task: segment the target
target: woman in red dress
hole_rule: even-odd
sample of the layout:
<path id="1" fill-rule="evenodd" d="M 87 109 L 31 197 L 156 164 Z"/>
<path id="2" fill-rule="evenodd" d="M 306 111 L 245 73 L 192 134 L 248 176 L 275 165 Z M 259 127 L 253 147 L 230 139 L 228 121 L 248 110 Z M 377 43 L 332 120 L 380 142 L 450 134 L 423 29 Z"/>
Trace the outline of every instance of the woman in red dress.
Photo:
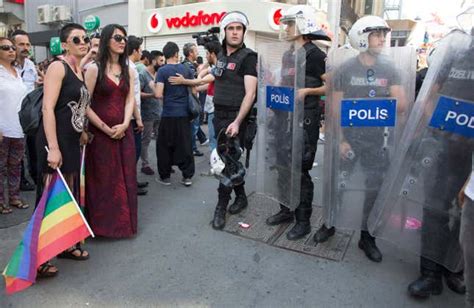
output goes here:
<path id="1" fill-rule="evenodd" d="M 93 138 L 86 151 L 86 214 L 91 227 L 96 235 L 105 237 L 118 238 L 131 237 L 137 233 L 137 194 L 134 138 L 132 128 L 129 124 L 132 115 L 134 103 L 133 84 L 133 75 L 128 67 L 126 50 L 127 36 L 125 29 L 121 25 L 112 24 L 106 26 L 102 31 L 97 62 L 88 68 L 85 76 L 87 87 L 92 97 L 91 107 L 86 111 L 91 124 L 90 128 Z"/>

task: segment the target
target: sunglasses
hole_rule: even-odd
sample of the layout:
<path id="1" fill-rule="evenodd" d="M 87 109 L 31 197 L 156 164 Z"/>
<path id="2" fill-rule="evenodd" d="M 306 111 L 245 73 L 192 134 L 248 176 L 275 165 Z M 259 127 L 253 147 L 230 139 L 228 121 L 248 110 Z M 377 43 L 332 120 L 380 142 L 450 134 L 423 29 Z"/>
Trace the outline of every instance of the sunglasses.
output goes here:
<path id="1" fill-rule="evenodd" d="M 112 37 L 117 43 L 119 43 L 123 41 L 126 43 L 127 43 L 127 38 L 124 36 L 117 34 Z"/>
<path id="2" fill-rule="evenodd" d="M 17 48 L 13 45 L 0 45 L 0 50 L 5 51 L 10 51 L 8 50 L 16 51 Z"/>
<path id="3" fill-rule="evenodd" d="M 90 42 L 90 38 L 86 36 L 82 37 L 82 38 L 78 36 L 74 36 L 71 41 L 76 45 L 79 45 L 81 42 L 82 40 L 85 44 L 89 44 Z"/>

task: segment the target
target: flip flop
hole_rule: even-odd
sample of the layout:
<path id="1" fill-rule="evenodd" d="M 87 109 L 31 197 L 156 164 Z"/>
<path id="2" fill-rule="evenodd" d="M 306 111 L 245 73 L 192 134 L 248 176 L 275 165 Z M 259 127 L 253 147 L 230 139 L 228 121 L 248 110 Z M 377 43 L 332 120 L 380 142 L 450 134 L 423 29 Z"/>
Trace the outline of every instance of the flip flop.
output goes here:
<path id="1" fill-rule="evenodd" d="M 23 203 L 23 201 L 19 199 L 14 201 L 9 203 L 9 204 L 11 207 L 15 207 L 19 209 L 25 209 L 29 208 L 29 205 L 27 203 Z"/>

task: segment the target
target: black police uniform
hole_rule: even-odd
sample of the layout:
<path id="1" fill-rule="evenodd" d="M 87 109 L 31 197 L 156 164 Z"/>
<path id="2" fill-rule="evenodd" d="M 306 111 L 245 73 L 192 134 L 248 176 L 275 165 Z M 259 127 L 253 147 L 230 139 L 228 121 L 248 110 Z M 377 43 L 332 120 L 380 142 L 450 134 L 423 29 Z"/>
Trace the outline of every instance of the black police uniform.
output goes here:
<path id="1" fill-rule="evenodd" d="M 249 75 L 257 77 L 257 72 L 256 68 L 257 62 L 257 54 L 253 51 L 244 45 L 239 49 L 227 57 L 225 50 L 218 55 L 218 60 L 215 71 L 214 69 L 215 83 L 214 103 L 215 109 L 213 122 L 216 136 L 223 128 L 225 130 L 236 118 L 239 112 L 245 93 L 244 75 Z M 227 187 L 220 183 L 218 190 L 218 199 L 213 226 L 216 229 L 223 229 L 225 222 L 225 215 L 228 203 L 231 197 L 232 187 Z M 244 184 L 234 187 L 236 198 L 234 204 L 230 207 L 229 212 L 235 214 L 241 211 L 247 204 Z M 241 145 L 245 143 L 245 136 L 247 124 L 246 119 L 240 124 L 238 137 Z"/>
<path id="2" fill-rule="evenodd" d="M 309 95 L 305 97 L 304 104 L 304 146 L 303 150 L 300 198 L 300 203 L 295 211 L 295 215 L 297 224 L 287 235 L 289 239 L 296 239 L 308 233 L 310 229 L 309 223 L 312 212 L 312 206 L 314 186 L 309 172 L 312 168 L 316 153 L 320 126 L 321 117 L 320 96 Z M 297 83 L 301 82 L 301 88 L 317 88 L 323 86 L 323 81 L 321 77 L 325 72 L 325 66 L 326 54 L 311 42 L 307 42 L 300 50 L 290 50 L 285 53 L 282 60 L 282 84 L 292 86 L 295 79 L 295 52 L 304 52 L 306 57 L 298 57 L 298 59 L 304 59 L 305 63 L 296 63 L 297 66 L 305 67 L 305 75 L 304 81 L 300 81 L 297 77 Z M 289 216 L 289 209 L 283 205 L 280 205 L 281 211 L 267 220 L 267 224 L 277 224 L 288 220 Z M 279 189 L 284 191 L 284 186 Z M 285 159 L 283 156 L 278 159 Z"/>
<path id="3" fill-rule="evenodd" d="M 442 179 L 425 184 L 426 206 L 423 210 L 423 221 L 421 241 L 422 247 L 420 265 L 421 277 L 409 285 L 409 291 L 411 295 L 419 297 L 426 297 L 432 294 L 440 294 L 442 289 L 442 274 L 446 277 L 448 287 L 458 293 L 463 293 L 465 289 L 462 279 L 462 272 L 456 274 L 452 273 L 434 260 L 447 262 L 455 256 L 461 258 L 462 252 L 458 241 L 460 228 L 459 219 L 452 222 L 448 213 L 454 200 L 468 178 L 472 168 L 472 153 L 474 149 L 474 144 L 472 140 L 465 137 L 436 129 L 426 131 L 422 139 L 421 147 L 428 142 L 437 142 L 424 147 L 428 149 L 439 149 L 438 159 L 444 162 L 429 170 L 427 178 Z M 436 82 L 440 87 L 439 94 L 445 96 L 473 102 L 474 94 L 472 90 L 473 81 L 471 75 L 474 70 L 474 65 L 472 61 L 474 54 L 474 48 L 471 47 L 468 53 L 457 57 L 451 62 L 445 63 L 439 74 L 440 78 Z"/>

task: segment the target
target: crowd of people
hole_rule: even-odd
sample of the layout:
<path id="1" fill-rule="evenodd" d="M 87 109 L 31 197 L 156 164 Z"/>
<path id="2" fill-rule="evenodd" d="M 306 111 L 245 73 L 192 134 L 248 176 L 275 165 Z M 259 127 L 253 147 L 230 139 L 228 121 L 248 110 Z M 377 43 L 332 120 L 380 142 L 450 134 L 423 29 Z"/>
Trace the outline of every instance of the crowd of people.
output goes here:
<path id="1" fill-rule="evenodd" d="M 86 200 L 85 215 L 95 235 L 110 238 L 126 238 L 135 236 L 138 230 L 137 215 L 138 196 L 147 194 L 148 182 L 137 182 L 137 170 L 147 175 L 157 175 L 157 182 L 169 187 L 174 165 L 181 171 L 181 184 L 190 187 L 195 171 L 194 157 L 203 155 L 196 144 L 208 145 L 211 153 L 232 149 L 229 140 L 241 147 L 248 141 L 249 117 L 256 101 L 257 89 L 257 53 L 244 45 L 244 37 L 250 22 L 242 12 L 228 12 L 220 21 L 223 41 L 206 42 L 206 63 L 199 59 L 197 45 L 192 42 L 185 44 L 182 51 L 174 41 L 166 43 L 161 50 L 142 50 L 143 39 L 129 34 L 118 24 L 107 24 L 100 32 L 89 36 L 81 25 L 73 23 L 64 25 L 59 32 L 63 53 L 52 61 L 37 66 L 28 58 L 31 46 L 27 32 L 16 30 L 10 38 L 0 37 L 0 202 L 0 214 L 7 214 L 30 207 L 20 196 L 20 189 L 31 190 L 36 186 L 37 200 L 49 184 L 56 169 L 61 169 L 71 190 L 78 195 L 81 164 L 81 151 L 85 151 L 86 181 Z M 298 91 L 298 100 L 304 103 L 303 133 L 305 137 L 302 152 L 300 201 L 294 212 L 282 201 L 279 211 L 265 221 L 270 226 L 296 221 L 287 234 L 288 240 L 298 240 L 310 233 L 314 185 L 310 175 L 316 153 L 322 114 L 320 98 L 328 92 L 328 86 L 343 97 L 374 97 L 377 90 L 384 97 L 395 97 L 402 109 L 407 99 L 395 67 L 387 70 L 368 49 L 376 49 L 385 44 L 388 25 L 381 18 L 362 19 L 354 28 L 366 22 L 356 35 L 365 35 L 366 41 L 358 41 L 352 46 L 360 52 L 359 59 L 332 76 L 334 83 L 329 82 L 326 70 L 326 55 L 313 41 L 330 39 L 313 21 L 315 14 L 306 6 L 295 6 L 280 19 L 286 26 L 286 38 L 293 46 L 282 59 L 282 72 L 291 72 L 296 53 L 303 49 L 305 54 L 304 84 Z M 387 156 L 378 162 L 379 150 L 358 143 L 361 131 L 356 135 L 348 129 L 342 130 L 344 138 L 338 148 L 345 161 L 352 161 L 350 154 L 360 158 L 363 172 L 370 175 L 366 181 L 372 190 L 365 193 L 364 210 L 359 246 L 371 261 L 382 262 L 382 255 L 367 227 L 368 212 L 372 209 L 389 162 Z M 226 169 L 218 171 L 220 178 L 212 227 L 218 231 L 225 227 L 227 213 L 232 215 L 242 212 L 248 205 L 244 176 L 235 161 L 233 170 L 225 157 L 213 156 L 218 160 L 223 158 Z M 443 273 L 450 288 L 459 293 L 466 292 L 462 271 L 454 274 L 433 261 L 421 258 L 421 277 L 409 286 L 410 295 L 421 297 L 441 293 L 440 278 Z M 24 135 L 18 113 L 23 98 L 38 86 L 44 90 L 41 122 L 35 134 Z M 364 71 L 367 66 L 382 72 L 385 83 L 361 89 L 351 83 L 355 77 L 346 73 Z M 473 306 L 472 245 L 464 245 L 468 305 Z M 472 217 L 472 181 L 467 181 L 471 170 L 466 170 L 456 176 L 466 182 L 465 217 Z M 89 259 L 89 252 L 77 244 L 57 256 L 81 261 Z M 200 128 L 204 117 L 190 115 L 190 103 L 197 99 L 208 124 L 208 137 Z M 336 232 L 332 225 L 323 225 L 313 238 L 316 243 L 324 242 Z M 47 261 L 38 268 L 38 277 L 54 277 L 59 270 Z M 462 225 L 463 244 L 472 239 L 472 221 L 465 219 Z M 150 163 L 149 149 L 152 139 L 156 139 L 157 170 Z M 289 73 L 281 78 L 281 86 L 291 86 L 295 77 Z M 287 121 L 287 114 L 274 112 L 276 120 Z M 382 140 L 382 133 L 365 139 Z M 287 158 L 282 156 L 276 160 L 283 164 Z M 5 193 L 3 182 L 7 182 L 8 198 Z M 297 20 L 306 18 L 304 28 Z M 453 190 L 462 188 L 459 180 Z M 233 191 L 235 195 L 234 202 L 229 206 Z M 26 170 L 34 183 L 27 181 Z M 212 176 L 216 169 L 212 167 L 208 174 Z M 221 136 L 227 136 L 223 144 Z"/>

